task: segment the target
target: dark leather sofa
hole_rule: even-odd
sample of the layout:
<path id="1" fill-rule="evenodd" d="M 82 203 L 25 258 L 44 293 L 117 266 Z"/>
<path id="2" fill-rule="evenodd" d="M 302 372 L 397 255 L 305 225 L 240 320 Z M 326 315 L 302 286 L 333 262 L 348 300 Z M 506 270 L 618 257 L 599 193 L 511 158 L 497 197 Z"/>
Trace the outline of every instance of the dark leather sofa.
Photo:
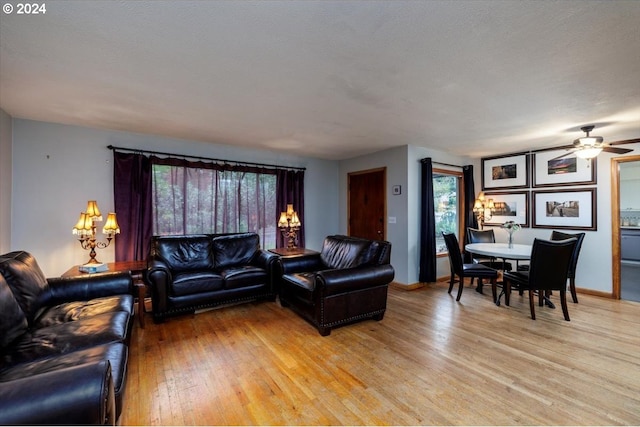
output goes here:
<path id="1" fill-rule="evenodd" d="M 279 260 L 279 269 L 281 274 L 280 289 L 280 300 L 282 305 L 291 308 L 316 327 L 322 336 L 328 336 L 334 327 L 370 318 L 382 321 L 386 308 L 388 285 L 393 279 L 395 272 L 390 263 L 391 243 L 384 241 L 369 240 L 345 236 L 336 235 L 325 238 L 320 254 L 283 258 Z"/>
<path id="2" fill-rule="evenodd" d="M 133 288 L 131 276 L 125 273 L 107 273 L 69 278 L 45 278 L 33 256 L 23 250 L 0 255 L 0 425 L 27 424 L 100 424 L 115 425 L 121 410 L 128 357 L 128 343 L 133 322 Z"/>
<path id="3" fill-rule="evenodd" d="M 264 299 L 274 301 L 277 295 L 274 265 L 278 256 L 261 249 L 259 237 L 257 233 L 230 233 L 232 234 L 163 236 L 153 236 L 145 279 L 151 289 L 154 322 L 163 322 L 169 315 L 191 312 L 199 309 L 218 305 Z"/>

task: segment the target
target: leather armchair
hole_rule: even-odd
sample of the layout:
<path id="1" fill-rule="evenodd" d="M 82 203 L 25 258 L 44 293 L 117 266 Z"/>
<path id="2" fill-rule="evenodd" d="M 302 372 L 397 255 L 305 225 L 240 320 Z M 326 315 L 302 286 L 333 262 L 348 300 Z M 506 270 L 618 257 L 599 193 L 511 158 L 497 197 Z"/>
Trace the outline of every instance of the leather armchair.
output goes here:
<path id="1" fill-rule="evenodd" d="M 327 237 L 324 241 L 322 251 L 318 254 L 299 257 L 279 259 L 280 281 L 280 302 L 285 307 L 290 307 L 317 328 L 322 336 L 329 335 L 332 328 L 366 319 L 382 320 L 386 309 L 388 285 L 393 279 L 395 272 L 390 263 L 391 243 L 384 241 L 375 241 L 345 236 L 336 235 Z"/>

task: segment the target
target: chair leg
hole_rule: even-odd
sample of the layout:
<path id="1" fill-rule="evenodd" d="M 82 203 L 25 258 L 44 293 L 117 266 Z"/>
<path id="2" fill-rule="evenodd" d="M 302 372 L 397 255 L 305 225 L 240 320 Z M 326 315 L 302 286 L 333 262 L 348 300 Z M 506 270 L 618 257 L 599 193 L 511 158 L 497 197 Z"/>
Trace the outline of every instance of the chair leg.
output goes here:
<path id="1" fill-rule="evenodd" d="M 542 290 L 538 290 L 539 300 L 539 306 L 542 307 L 544 306 L 544 292 Z"/>
<path id="2" fill-rule="evenodd" d="M 458 292 L 457 294 L 456 301 L 459 301 L 461 297 L 464 286 L 464 276 L 458 276 L 460 277 L 459 284 Z"/>
<path id="3" fill-rule="evenodd" d="M 566 290 L 561 290 L 560 293 L 561 304 L 563 312 L 564 318 L 566 321 L 570 321 L 567 304 L 566 294 Z"/>
<path id="4" fill-rule="evenodd" d="M 492 295 L 494 303 L 496 302 L 497 298 L 497 276 L 496 278 L 492 278 L 491 283 Z"/>
<path id="5" fill-rule="evenodd" d="M 570 290 L 573 302 L 574 303 L 578 303 L 578 300 L 575 285 L 575 277 L 571 277 L 573 278 L 570 278 Z"/>
<path id="6" fill-rule="evenodd" d="M 450 282 L 448 290 L 449 295 L 450 294 L 452 290 L 455 281 L 454 276 L 454 274 L 452 273 L 450 278 Z"/>
<path id="7" fill-rule="evenodd" d="M 510 302 L 511 284 L 508 280 L 505 279 L 503 283 L 503 288 L 505 296 L 505 305 L 508 306 L 509 306 Z"/>
<path id="8" fill-rule="evenodd" d="M 534 293 L 534 291 L 530 289 L 529 292 L 529 297 L 531 316 L 532 320 L 534 320 L 536 319 L 535 312 Z"/>

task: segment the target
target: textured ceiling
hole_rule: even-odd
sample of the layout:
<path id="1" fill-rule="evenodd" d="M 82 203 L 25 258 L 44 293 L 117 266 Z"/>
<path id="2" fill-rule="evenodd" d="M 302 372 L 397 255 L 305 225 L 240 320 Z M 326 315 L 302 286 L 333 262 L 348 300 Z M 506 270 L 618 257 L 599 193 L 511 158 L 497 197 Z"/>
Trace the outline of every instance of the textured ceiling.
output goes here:
<path id="1" fill-rule="evenodd" d="M 13 117 L 161 135 L 200 141 L 251 147 L 329 159 L 342 159 L 406 144 L 434 148 L 461 155 L 479 156 L 564 145 L 582 135 L 579 126 L 596 123 L 594 134 L 611 141 L 640 137 L 640 1 L 111 1 L 46 1 L 46 14 L 34 16 L 0 13 L 0 107 Z"/>

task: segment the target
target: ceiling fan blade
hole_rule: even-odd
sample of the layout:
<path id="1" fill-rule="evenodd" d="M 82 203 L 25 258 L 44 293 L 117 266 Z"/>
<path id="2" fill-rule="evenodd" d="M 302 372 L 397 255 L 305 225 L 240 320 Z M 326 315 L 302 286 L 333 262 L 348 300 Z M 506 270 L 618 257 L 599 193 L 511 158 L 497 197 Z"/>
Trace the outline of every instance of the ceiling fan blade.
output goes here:
<path id="1" fill-rule="evenodd" d="M 634 139 L 633 139 L 618 141 L 608 143 L 609 146 L 620 145 L 627 144 L 640 143 L 640 138 L 636 138 Z"/>
<path id="2" fill-rule="evenodd" d="M 606 146 L 608 147 L 603 147 L 603 151 L 618 154 L 625 154 L 630 152 L 634 150 L 633 149 L 629 149 L 623 148 L 614 147 Z"/>

